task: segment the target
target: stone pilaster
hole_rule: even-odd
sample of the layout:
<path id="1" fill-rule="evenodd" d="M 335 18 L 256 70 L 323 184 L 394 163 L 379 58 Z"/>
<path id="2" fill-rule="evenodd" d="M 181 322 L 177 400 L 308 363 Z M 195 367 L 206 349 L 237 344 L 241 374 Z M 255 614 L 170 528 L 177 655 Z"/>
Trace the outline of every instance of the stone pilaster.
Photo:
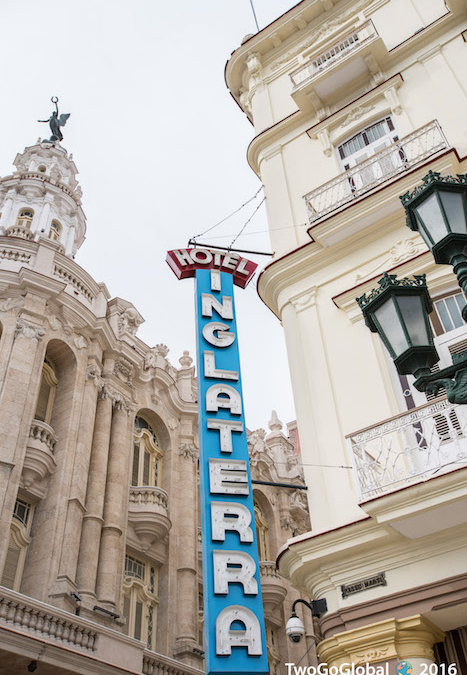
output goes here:
<path id="1" fill-rule="evenodd" d="M 83 520 L 76 578 L 76 583 L 80 593 L 95 596 L 97 574 L 105 492 L 112 417 L 112 399 L 108 389 L 105 385 L 100 391 L 97 405 L 91 454 L 86 500 L 86 513 Z"/>
<path id="2" fill-rule="evenodd" d="M 131 455 L 130 448 L 129 406 L 121 399 L 115 406 L 112 422 L 108 467 L 104 506 L 104 522 L 102 528 L 96 594 L 99 602 L 109 605 L 114 609 L 118 607 L 120 594 L 121 582 L 119 575 L 121 560 L 124 554 L 124 533 L 126 524 L 129 486 L 129 464 Z"/>
<path id="3" fill-rule="evenodd" d="M 339 667 L 344 664 L 353 664 L 357 665 L 395 663 L 402 660 L 409 660 L 415 672 L 419 672 L 422 663 L 429 665 L 434 662 L 433 645 L 444 639 L 444 632 L 422 616 L 416 615 L 400 619 L 390 619 L 357 628 L 350 631 L 339 633 L 319 643 L 317 651 L 321 663 L 326 663 L 329 669 L 333 666 Z"/>
<path id="4" fill-rule="evenodd" d="M 3 339 L 11 341 L 5 375 L 1 389 L 0 426 L 1 431 L 0 448 L 0 542 L 8 541 L 10 525 L 23 465 L 25 451 L 39 386 L 44 347 L 41 342 L 46 330 L 38 324 L 36 318 L 30 319 L 25 315 L 17 319 L 11 335 L 4 334 Z M 2 546 L 0 550 L 0 570 L 2 570 L 8 546 Z M 4 327 L 4 333 L 9 329 Z"/>

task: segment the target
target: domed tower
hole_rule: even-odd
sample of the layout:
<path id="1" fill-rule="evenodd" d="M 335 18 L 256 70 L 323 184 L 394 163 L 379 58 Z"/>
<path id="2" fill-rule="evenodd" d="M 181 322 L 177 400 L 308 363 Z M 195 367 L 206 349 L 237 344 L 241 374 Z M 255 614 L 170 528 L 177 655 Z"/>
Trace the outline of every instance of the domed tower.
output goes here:
<path id="1" fill-rule="evenodd" d="M 0 234 L 35 241 L 45 237 L 60 244 L 59 251 L 72 258 L 84 240 L 86 228 L 85 217 L 81 204 L 82 191 L 76 178 L 78 172 L 71 155 L 58 142 L 38 139 L 37 143 L 16 156 L 14 163 L 16 172 L 0 179 Z"/>

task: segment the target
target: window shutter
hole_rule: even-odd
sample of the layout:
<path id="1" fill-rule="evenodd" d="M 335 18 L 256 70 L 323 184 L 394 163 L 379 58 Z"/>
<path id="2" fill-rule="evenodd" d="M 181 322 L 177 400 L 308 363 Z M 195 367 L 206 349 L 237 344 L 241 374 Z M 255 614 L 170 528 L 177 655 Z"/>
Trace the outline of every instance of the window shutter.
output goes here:
<path id="1" fill-rule="evenodd" d="M 134 638 L 138 640 L 142 639 L 141 638 L 142 622 L 142 614 L 143 606 L 140 601 L 136 601 L 135 606 L 135 617 Z"/>
<path id="2" fill-rule="evenodd" d="M 150 453 L 146 451 L 144 453 L 143 480 L 143 485 L 149 485 L 149 478 L 150 458 Z"/>
<path id="3" fill-rule="evenodd" d="M 139 473 L 139 447 L 138 445 L 134 445 L 133 461 L 132 474 L 132 486 L 137 486 L 139 483 L 138 475 Z"/>
<path id="4" fill-rule="evenodd" d="M 50 393 L 51 388 L 49 384 L 46 382 L 44 377 L 42 375 L 41 380 L 39 394 L 36 406 L 35 419 L 46 422 L 47 411 Z"/>
<path id="5" fill-rule="evenodd" d="M 123 626 L 123 632 L 124 630 L 125 634 L 129 635 L 130 631 L 130 625 L 129 627 L 130 617 L 130 596 L 124 596 L 123 603 L 123 615 L 126 621 L 124 628 Z"/>
<path id="6" fill-rule="evenodd" d="M 17 545 L 10 541 L 6 557 L 6 560 L 1 581 L 1 585 L 10 589 L 14 589 L 15 578 L 21 550 Z"/>

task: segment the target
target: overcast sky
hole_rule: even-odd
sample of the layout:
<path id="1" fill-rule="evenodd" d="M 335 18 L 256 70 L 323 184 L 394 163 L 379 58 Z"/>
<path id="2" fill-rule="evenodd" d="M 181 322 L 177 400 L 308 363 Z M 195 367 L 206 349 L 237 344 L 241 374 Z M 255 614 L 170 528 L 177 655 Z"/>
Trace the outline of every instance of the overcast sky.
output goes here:
<path id="1" fill-rule="evenodd" d="M 50 133 L 48 127 L 35 121 L 48 118 L 53 109 L 50 96 L 58 95 L 60 113 L 70 112 L 62 145 L 73 154 L 83 192 L 83 206 L 87 219 L 87 237 L 75 260 L 98 281 L 104 281 L 112 295 L 131 300 L 146 320 L 137 334 L 151 346 L 162 342 L 170 348 L 169 358 L 176 366 L 184 348 L 194 356 L 195 341 L 193 281 L 178 282 L 164 261 L 166 250 L 186 246 L 188 239 L 222 219 L 253 195 L 261 184 L 246 162 L 246 148 L 254 133 L 251 125 L 230 96 L 224 82 L 224 63 L 246 34 L 256 30 L 249 0 L 217 0 L 165 2 L 146 0 L 5 0 L 0 3 L 1 28 L 2 102 L 0 109 L 0 175 L 9 174 L 15 154 Z M 282 327 L 251 286 L 235 292 L 247 427 L 266 427 L 273 407 L 285 423 L 295 417 Z M 235 244 L 241 248 L 270 251 L 264 205 Z M 228 245 L 258 204 L 257 200 L 211 234 L 207 242 Z M 292 0 L 254 0 L 260 28 L 265 26 L 295 4 Z M 254 258 L 262 267 L 268 258 Z"/>

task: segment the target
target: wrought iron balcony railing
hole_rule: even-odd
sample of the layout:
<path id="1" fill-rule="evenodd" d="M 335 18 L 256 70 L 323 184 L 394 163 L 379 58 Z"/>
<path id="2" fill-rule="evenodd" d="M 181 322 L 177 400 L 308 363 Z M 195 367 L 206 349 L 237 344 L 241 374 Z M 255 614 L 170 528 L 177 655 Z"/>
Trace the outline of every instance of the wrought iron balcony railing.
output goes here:
<path id="1" fill-rule="evenodd" d="M 348 436 L 356 481 L 361 502 L 460 468 L 467 467 L 467 414 L 465 406 L 450 403 L 443 397 L 402 414 Z"/>
<path id="2" fill-rule="evenodd" d="M 313 59 L 291 73 L 290 76 L 295 89 L 299 88 L 310 81 L 322 72 L 335 64 L 373 38 L 377 37 L 378 34 L 371 20 L 370 20 L 360 26 L 336 43 Z"/>
<path id="3" fill-rule="evenodd" d="M 420 164 L 428 158 L 449 147 L 446 139 L 437 121 L 433 121 L 423 127 L 390 145 L 386 148 L 339 175 L 330 181 L 313 190 L 304 196 L 309 214 L 309 222 L 312 223 L 343 206 L 348 205 L 369 192 L 383 184 L 395 179 L 400 175 Z"/>

